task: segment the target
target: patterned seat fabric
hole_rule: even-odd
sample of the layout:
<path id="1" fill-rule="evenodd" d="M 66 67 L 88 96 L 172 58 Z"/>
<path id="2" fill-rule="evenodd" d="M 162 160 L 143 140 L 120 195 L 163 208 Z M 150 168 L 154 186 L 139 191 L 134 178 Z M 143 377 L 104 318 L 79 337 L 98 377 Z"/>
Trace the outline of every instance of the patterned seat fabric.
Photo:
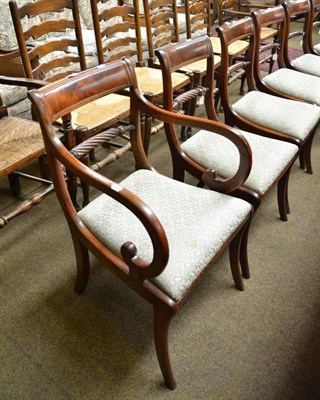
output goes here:
<path id="1" fill-rule="evenodd" d="M 316 55 L 310 54 L 305 54 L 292 61 L 293 66 L 298 70 L 302 72 L 320 77 L 320 57 Z"/>
<path id="2" fill-rule="evenodd" d="M 318 77 L 306 74 L 296 71 L 285 68 L 282 68 L 266 76 L 263 81 L 273 88 L 291 96 L 311 102 L 315 104 L 320 105 L 320 80 Z"/>
<path id="3" fill-rule="evenodd" d="M 251 211 L 251 206 L 245 201 L 212 191 L 200 189 L 171 179 L 148 170 L 139 170 L 121 182 L 122 186 L 130 190 L 143 200 L 151 209 L 159 219 L 166 233 L 169 242 L 170 256 L 166 269 L 152 281 L 175 300 L 179 300 L 187 289 L 188 289 L 229 237 L 235 232 Z M 105 195 L 101 195 L 79 212 L 79 216 L 88 228 L 106 245 L 119 255 L 122 244 L 131 240 L 137 247 L 139 256 L 149 262 L 152 260 L 152 246 L 149 236 L 140 221 L 128 210 L 111 198 Z M 188 229 L 185 229 L 187 223 Z"/>
<path id="4" fill-rule="evenodd" d="M 247 139 L 252 151 L 252 168 L 249 176 L 244 185 L 253 190 L 262 196 L 268 190 L 285 168 L 292 160 L 294 156 L 298 151 L 298 147 L 292 144 L 277 140 L 264 137 L 251 133 L 240 130 L 241 134 Z M 185 153 L 191 158 L 207 169 L 212 169 L 222 176 L 226 178 L 234 176 L 238 168 L 240 158 L 236 146 L 229 140 L 219 135 L 206 131 L 200 131 L 181 145 Z"/>
<path id="5" fill-rule="evenodd" d="M 317 123 L 320 117 L 320 108 L 313 105 L 281 98 L 256 91 L 251 91 L 244 96 L 233 105 L 234 111 L 244 118 L 257 124 L 274 130 L 278 132 L 285 133 L 301 140 L 305 139 L 313 128 Z"/>

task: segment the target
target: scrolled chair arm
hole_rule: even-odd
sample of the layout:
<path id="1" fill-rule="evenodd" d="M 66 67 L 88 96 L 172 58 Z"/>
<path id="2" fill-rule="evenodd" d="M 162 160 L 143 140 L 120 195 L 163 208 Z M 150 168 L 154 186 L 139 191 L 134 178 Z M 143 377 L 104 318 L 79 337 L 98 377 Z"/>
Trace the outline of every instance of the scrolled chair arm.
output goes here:
<path id="1" fill-rule="evenodd" d="M 65 184 L 62 185 L 62 169 L 61 164 L 75 176 L 86 182 L 124 206 L 136 216 L 144 226 L 152 243 L 153 249 L 153 257 L 150 264 L 138 256 L 136 247 L 133 243 L 129 242 L 124 243 L 121 247 L 121 253 L 124 261 L 127 265 L 129 275 L 141 282 L 146 279 L 158 276 L 166 267 L 169 257 L 169 246 L 165 231 L 156 215 L 141 199 L 132 192 L 119 184 L 104 176 L 92 170 L 80 161 L 67 150 L 55 133 L 50 120 L 48 116 L 45 112 L 45 106 L 42 113 L 36 113 L 42 126 L 46 146 L 47 154 L 51 161 L 51 175 L 56 188 L 56 192 L 70 223 L 70 214 L 72 222 L 81 233 L 85 236 L 88 234 L 88 230 L 82 222 L 71 201 Z M 31 91 L 28 96 L 34 104 L 38 95 L 37 91 Z"/>
<path id="2" fill-rule="evenodd" d="M 221 135 L 229 140 L 237 147 L 240 158 L 238 169 L 234 176 L 230 178 L 222 178 L 217 176 L 216 172 L 208 171 L 205 174 L 206 184 L 212 189 L 224 193 L 229 193 L 235 190 L 245 182 L 250 173 L 252 165 L 252 152 L 249 144 L 243 135 L 238 131 L 222 123 L 201 118 L 177 114 L 160 108 L 155 106 L 143 97 L 138 90 L 134 90 L 134 103 L 138 109 L 150 116 L 155 118 L 168 124 L 175 124 L 192 128 L 209 131 L 215 134 Z"/>
<path id="3" fill-rule="evenodd" d="M 61 143 L 53 143 L 50 137 L 49 152 L 56 158 L 71 172 L 82 180 L 87 181 L 89 185 L 94 187 L 103 193 L 112 198 L 132 212 L 143 225 L 152 243 L 153 251 L 153 258 L 149 264 L 139 256 L 135 244 L 128 241 L 121 245 L 121 254 L 128 267 L 129 275 L 140 282 L 146 279 L 158 276 L 166 267 L 169 257 L 169 246 L 165 231 L 156 215 L 141 199 L 132 192 L 121 185 L 98 173 L 92 170 L 74 157 Z"/>

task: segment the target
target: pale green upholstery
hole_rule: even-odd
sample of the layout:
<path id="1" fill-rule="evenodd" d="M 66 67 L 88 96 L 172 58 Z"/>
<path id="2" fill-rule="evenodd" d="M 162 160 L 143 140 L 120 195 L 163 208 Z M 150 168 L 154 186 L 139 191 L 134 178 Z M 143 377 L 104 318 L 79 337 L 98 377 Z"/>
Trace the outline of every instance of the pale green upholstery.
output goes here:
<path id="1" fill-rule="evenodd" d="M 320 105 L 320 78 L 307 74 L 297 71 L 291 70 L 286 68 L 282 68 L 262 78 L 264 82 L 274 89 L 294 97 L 311 102 L 315 104 Z"/>
<path id="2" fill-rule="evenodd" d="M 251 206 L 245 201 L 226 195 L 182 183 L 148 170 L 139 170 L 121 182 L 122 186 L 130 190 L 142 199 L 151 209 L 159 219 L 166 233 L 168 239 L 170 252 L 169 262 L 163 273 L 152 281 L 175 300 L 179 300 L 227 240 L 237 229 L 251 211 Z M 108 196 L 102 194 L 79 212 L 79 216 L 88 228 L 107 246 L 119 255 L 122 244 L 131 240 L 136 246 L 140 257 L 150 262 L 152 258 L 152 245 L 149 237 L 140 221 L 127 209 Z"/>
<path id="3" fill-rule="evenodd" d="M 262 196 L 271 186 L 289 164 L 298 151 L 298 146 L 289 143 L 261 136 L 240 130 L 241 134 L 247 139 L 252 151 L 252 168 L 249 177 L 243 185 L 253 190 Z M 203 130 L 197 133 L 181 145 L 182 148 L 187 155 L 201 165 L 206 169 L 213 169 L 220 175 L 227 178 L 233 176 L 238 169 L 240 157 L 236 146 L 229 140 L 219 135 Z"/>
<path id="4" fill-rule="evenodd" d="M 307 137 L 320 118 L 320 107 L 302 102 L 294 101 L 278 97 L 257 91 L 251 91 L 244 96 L 233 105 L 233 110 L 245 119 L 267 128 L 272 129 L 278 132 L 285 133 L 298 139 L 303 140 Z"/>
<path id="5" fill-rule="evenodd" d="M 305 54 L 303 55 L 293 60 L 292 59 L 292 64 L 295 68 L 301 72 L 313 75 L 319 77 L 320 77 L 320 57 L 316 55 L 312 54 Z"/>

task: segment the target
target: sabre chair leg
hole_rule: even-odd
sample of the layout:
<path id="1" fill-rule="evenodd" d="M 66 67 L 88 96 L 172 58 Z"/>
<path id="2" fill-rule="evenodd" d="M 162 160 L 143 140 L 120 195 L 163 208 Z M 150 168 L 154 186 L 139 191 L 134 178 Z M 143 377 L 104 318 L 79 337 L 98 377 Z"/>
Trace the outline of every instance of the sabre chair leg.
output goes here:
<path id="1" fill-rule="evenodd" d="M 300 150 L 299 155 L 300 168 L 303 169 L 305 169 L 306 165 L 305 164 L 305 159 L 304 148 L 303 146 Z"/>
<path id="2" fill-rule="evenodd" d="M 242 291 L 245 289 L 242 277 L 242 273 L 240 265 L 240 252 L 242 237 L 244 233 L 245 227 L 235 236 L 235 237 L 230 244 L 229 249 L 229 255 L 231 270 L 234 282 L 236 289 Z"/>
<path id="3" fill-rule="evenodd" d="M 89 253 L 86 247 L 73 235 L 73 242 L 75 251 L 77 267 L 77 274 L 76 281 L 74 289 L 78 294 L 82 294 L 86 287 L 88 282 L 90 269 L 89 258 Z"/>
<path id="4" fill-rule="evenodd" d="M 288 211 L 287 207 L 288 205 L 288 182 L 290 174 L 290 167 L 283 176 L 278 182 L 277 196 L 278 198 L 278 207 L 281 221 L 287 221 L 287 217 Z"/>
<path id="5" fill-rule="evenodd" d="M 305 165 L 307 173 L 312 174 L 313 174 L 313 171 L 311 159 L 311 151 L 314 134 L 312 134 L 307 140 L 302 149 L 305 162 Z"/>
<path id="6" fill-rule="evenodd" d="M 174 315 L 174 313 L 162 306 L 154 305 L 154 336 L 155 344 L 158 360 L 162 373 L 165 383 L 168 388 L 172 390 L 176 388 L 176 381 L 172 369 L 170 360 L 168 342 L 168 336 L 170 323 Z"/>
<path id="7" fill-rule="evenodd" d="M 248 257 L 248 239 L 250 227 L 253 216 L 252 216 L 248 222 L 244 230 L 240 246 L 240 264 L 243 278 L 248 279 L 250 278 L 250 271 Z"/>

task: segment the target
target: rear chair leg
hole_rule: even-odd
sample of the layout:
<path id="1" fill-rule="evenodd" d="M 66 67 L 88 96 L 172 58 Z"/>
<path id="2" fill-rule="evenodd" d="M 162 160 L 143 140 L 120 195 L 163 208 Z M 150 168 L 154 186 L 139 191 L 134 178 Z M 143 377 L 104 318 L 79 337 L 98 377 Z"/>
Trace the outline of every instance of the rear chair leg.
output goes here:
<path id="1" fill-rule="evenodd" d="M 248 222 L 243 232 L 240 248 L 240 263 L 241 267 L 242 275 L 243 278 L 248 279 L 250 278 L 250 271 L 248 259 L 248 239 L 250 227 L 253 216 L 252 216 Z"/>
<path id="2" fill-rule="evenodd" d="M 246 226 L 245 225 L 238 233 L 235 237 L 230 244 L 229 249 L 229 256 L 231 269 L 234 282 L 236 289 L 242 291 L 245 289 L 242 277 L 242 273 L 240 265 L 240 251 L 242 239 L 244 233 L 246 228 Z M 245 275 L 249 273 L 245 271 Z M 248 265 L 247 268 L 248 270 Z"/>
<path id="3" fill-rule="evenodd" d="M 162 373 L 165 383 L 168 388 L 172 390 L 176 388 L 176 381 L 172 369 L 169 354 L 168 340 L 169 326 L 172 319 L 174 315 L 174 313 L 167 309 L 161 306 L 154 305 L 154 336 L 155 344 L 158 360 Z"/>
<path id="4" fill-rule="evenodd" d="M 87 249 L 84 244 L 79 241 L 74 235 L 72 235 L 75 252 L 76 256 L 77 270 L 77 274 L 76 281 L 74 289 L 78 294 L 82 294 L 86 287 L 88 282 L 90 269 L 89 258 L 89 254 Z"/>

